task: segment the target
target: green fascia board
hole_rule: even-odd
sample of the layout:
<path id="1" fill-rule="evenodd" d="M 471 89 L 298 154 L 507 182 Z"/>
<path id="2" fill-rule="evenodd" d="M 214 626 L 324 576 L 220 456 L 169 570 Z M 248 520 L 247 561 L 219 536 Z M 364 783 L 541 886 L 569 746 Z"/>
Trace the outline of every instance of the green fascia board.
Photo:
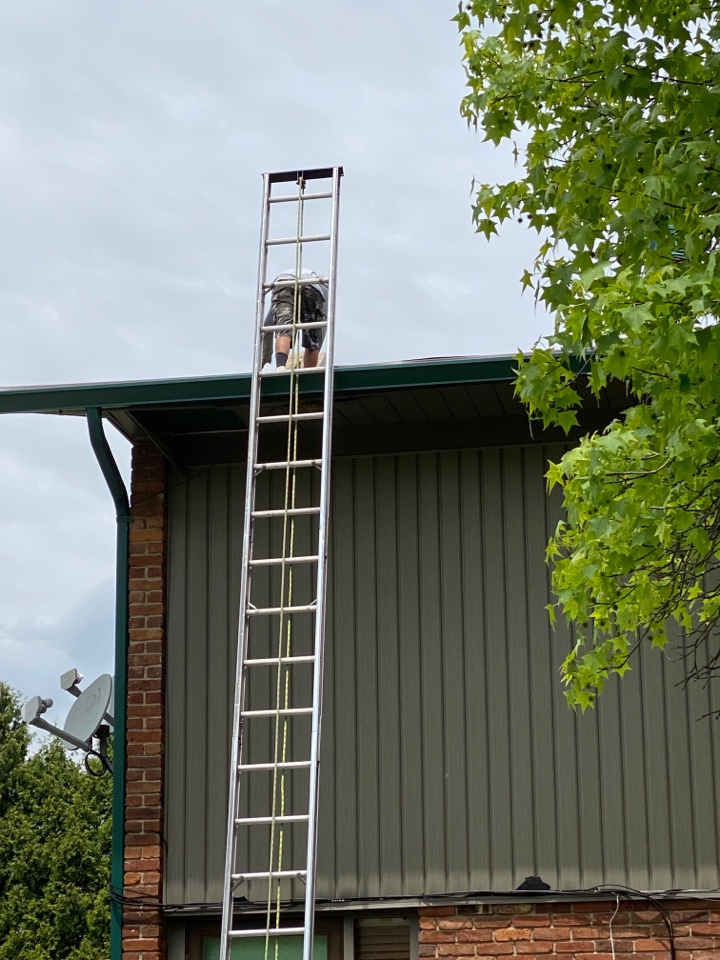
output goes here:
<path id="1" fill-rule="evenodd" d="M 82 413 L 90 407 L 99 407 L 106 410 L 178 404 L 208 403 L 249 399 L 252 376 L 248 374 L 146 381 L 2 388 L 0 392 L 0 413 L 27 413 L 32 412 L 62 414 Z M 483 382 L 512 382 L 515 378 L 515 357 L 476 357 L 416 361 L 351 367 L 337 367 L 335 373 L 335 395 L 363 393 L 401 389 L 444 386 Z M 302 394 L 322 393 L 322 375 L 303 374 L 300 381 Z M 285 393 L 282 376 L 269 381 L 263 386 L 264 396 Z"/>

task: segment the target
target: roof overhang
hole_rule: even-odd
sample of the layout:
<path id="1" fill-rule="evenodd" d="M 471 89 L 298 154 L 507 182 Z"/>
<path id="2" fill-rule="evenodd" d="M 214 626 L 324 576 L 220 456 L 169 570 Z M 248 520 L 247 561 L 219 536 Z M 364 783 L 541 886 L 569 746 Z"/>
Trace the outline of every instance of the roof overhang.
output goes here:
<path id="1" fill-rule="evenodd" d="M 563 431 L 530 430 L 526 411 L 514 395 L 515 359 L 511 357 L 421 359 L 402 363 L 336 368 L 333 449 L 336 456 L 567 440 Z M 131 441 L 150 438 L 179 466 L 243 461 L 246 447 L 251 376 L 245 374 L 165 380 L 8 388 L 0 390 L 0 413 L 33 413 L 83 416 L 89 408 L 97 408 Z M 599 401 L 589 400 L 581 414 L 581 432 L 602 428 L 629 404 L 622 385 L 614 384 Z M 304 374 L 300 379 L 300 402 L 313 404 L 322 396 L 322 375 Z M 263 384 L 264 409 L 271 413 L 274 401 L 287 394 L 287 377 L 276 377 Z"/>

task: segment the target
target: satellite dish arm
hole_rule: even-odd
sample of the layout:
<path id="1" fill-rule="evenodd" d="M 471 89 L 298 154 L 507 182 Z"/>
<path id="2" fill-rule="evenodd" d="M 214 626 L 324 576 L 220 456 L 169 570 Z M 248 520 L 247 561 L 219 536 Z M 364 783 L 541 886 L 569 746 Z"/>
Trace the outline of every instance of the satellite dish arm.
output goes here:
<path id="1" fill-rule="evenodd" d="M 61 739 L 86 752 L 91 749 L 88 743 L 57 727 L 40 717 L 37 717 L 28 721 L 29 724 L 46 731 Z"/>

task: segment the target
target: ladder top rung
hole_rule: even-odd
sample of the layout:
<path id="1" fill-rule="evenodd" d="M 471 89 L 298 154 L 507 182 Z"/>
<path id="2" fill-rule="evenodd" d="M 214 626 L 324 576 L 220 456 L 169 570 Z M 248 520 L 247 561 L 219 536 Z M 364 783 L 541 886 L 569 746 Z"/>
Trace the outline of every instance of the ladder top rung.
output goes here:
<path id="1" fill-rule="evenodd" d="M 293 936 L 299 936 L 304 935 L 305 927 L 280 927 L 282 928 L 244 929 L 229 930 L 228 934 L 230 938 L 239 938 L 262 937 L 268 936 L 272 937 Z"/>
<path id="2" fill-rule="evenodd" d="M 271 518 L 288 516 L 288 517 L 304 515 L 312 515 L 320 513 L 320 506 L 312 506 L 310 507 L 295 507 L 286 509 L 276 509 L 258 510 L 252 511 L 252 518 Z"/>
<path id="3" fill-rule="evenodd" d="M 316 235 L 310 235 L 269 239 L 266 240 L 266 246 L 287 245 L 294 245 L 312 242 L 328 242 L 331 238 L 331 234 L 318 234 Z"/>
<path id="4" fill-rule="evenodd" d="M 259 763 L 239 764 L 238 769 L 243 772 L 248 771 L 253 771 L 281 769 L 307 769 L 312 765 L 310 760 L 304 761 L 280 761 L 276 763 L 271 762 L 265 763 Z"/>
<path id="5" fill-rule="evenodd" d="M 306 460 L 276 461 L 272 462 L 258 463 L 255 464 L 256 471 L 267 470 L 274 470 L 289 469 L 312 467 L 319 467 L 323 464 L 321 459 L 308 459 Z"/>
<path id="6" fill-rule="evenodd" d="M 295 815 L 279 815 L 274 817 L 270 816 L 246 817 L 236 818 L 235 825 L 259 825 L 277 823 L 300 823 L 309 821 L 309 814 L 297 814 Z"/>
<path id="7" fill-rule="evenodd" d="M 246 667 L 263 666 L 281 666 L 305 663 L 314 663 L 315 659 L 315 655 L 300 655 L 296 656 L 246 659 L 244 663 Z"/>
<path id="8" fill-rule="evenodd" d="M 276 878 L 296 878 L 301 879 L 307 876 L 307 870 L 289 870 L 267 871 L 240 873 L 232 875 L 232 880 L 235 881 Z"/>
<path id="9" fill-rule="evenodd" d="M 343 176 L 344 171 L 342 165 L 337 167 L 319 168 L 314 168 L 303 170 L 295 170 L 269 173 L 266 175 L 270 184 L 277 183 L 298 182 L 302 179 L 304 181 L 316 179 L 332 179 L 336 170 L 339 176 Z"/>
<path id="10" fill-rule="evenodd" d="M 322 276 L 317 276 L 313 277 L 306 277 L 302 278 L 292 277 L 285 279 L 278 279 L 263 284 L 264 290 L 269 290 L 284 287 L 298 287 L 318 285 L 323 286 L 329 285 L 329 278 Z"/>
<path id="11" fill-rule="evenodd" d="M 272 203 L 313 200 L 320 199 L 332 199 L 333 195 L 332 192 L 317 192 L 315 193 L 308 193 L 288 195 L 282 195 L 274 197 L 269 197 L 269 202 Z"/>
<path id="12" fill-rule="evenodd" d="M 242 717 L 268 717 L 283 716 L 308 715 L 313 712 L 313 707 L 297 707 L 295 708 L 283 708 L 275 709 L 275 708 L 260 710 L 247 710 L 242 712 Z M 255 765 L 254 769 L 260 769 L 259 765 Z M 275 764 L 269 766 L 273 768 Z M 280 763 L 278 767 L 282 766 Z"/>
<path id="13" fill-rule="evenodd" d="M 280 566 L 284 564 L 294 564 L 315 563 L 319 561 L 318 555 L 303 555 L 283 558 L 270 558 L 250 559 L 250 566 Z"/>
<path id="14" fill-rule="evenodd" d="M 320 411 L 292 414 L 264 415 L 257 417 L 257 423 L 276 423 L 305 420 L 316 420 L 324 418 L 324 411 Z"/>

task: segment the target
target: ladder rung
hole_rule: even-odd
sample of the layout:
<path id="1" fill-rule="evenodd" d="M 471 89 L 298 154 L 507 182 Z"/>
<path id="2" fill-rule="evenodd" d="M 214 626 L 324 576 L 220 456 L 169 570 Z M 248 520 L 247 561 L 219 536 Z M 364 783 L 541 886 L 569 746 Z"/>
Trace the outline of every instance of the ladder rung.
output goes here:
<path id="1" fill-rule="evenodd" d="M 241 712 L 243 717 L 268 717 L 298 715 L 310 715 L 313 711 L 313 707 L 303 707 L 301 708 L 286 708 L 259 710 L 249 710 Z M 268 767 L 271 769 L 277 765 L 272 764 Z M 260 766 L 255 765 L 254 769 L 260 769 Z M 276 766 L 281 767 L 281 763 Z M 240 769 L 249 769 L 246 767 Z"/>
<path id="2" fill-rule="evenodd" d="M 298 656 L 263 658 L 258 658 L 245 660 L 245 667 L 262 666 L 281 666 L 305 663 L 314 663 L 315 659 L 314 655 L 300 655 Z"/>
<path id="3" fill-rule="evenodd" d="M 241 929 L 231 930 L 228 934 L 230 938 L 263 937 L 302 936 L 305 932 L 305 927 L 287 927 L 285 928 Z"/>
<path id="4" fill-rule="evenodd" d="M 280 761 L 276 763 L 264 763 L 238 764 L 238 770 L 243 772 L 250 771 L 270 770 L 279 769 L 306 769 L 311 766 L 311 761 Z"/>
<path id="5" fill-rule="evenodd" d="M 305 200 L 324 199 L 332 199 L 333 194 L 330 192 L 320 192 L 316 193 L 310 193 L 298 195 L 283 195 L 269 198 L 269 203 L 274 203 L 296 201 L 299 199 Z"/>
<path id="6" fill-rule="evenodd" d="M 319 329 L 327 326 L 327 320 L 322 321 L 313 321 L 293 323 L 284 324 L 280 324 L 272 326 L 263 327 L 263 332 L 273 332 L 277 326 L 282 330 L 296 330 Z M 321 372 L 325 367 L 319 366 L 312 368 L 295 368 L 294 372 L 305 369 L 311 372 Z M 263 372 L 267 375 L 267 371 Z"/>
<path id="7" fill-rule="evenodd" d="M 295 421 L 306 420 L 315 420 L 324 418 L 324 411 L 292 414 L 268 415 L 257 417 L 257 423 L 275 423 Z"/>
<path id="8" fill-rule="evenodd" d="M 261 608 L 257 607 L 248 607 L 247 614 L 251 616 L 304 613 L 316 612 L 317 608 L 316 603 L 314 602 L 310 604 L 298 605 L 293 605 Z"/>
<path id="9" fill-rule="evenodd" d="M 302 879 L 307 876 L 307 870 L 281 870 L 277 871 L 267 871 L 233 874 L 232 875 L 233 882 L 263 879 L 293 878 Z"/>
<path id="10" fill-rule="evenodd" d="M 256 471 L 267 470 L 274 470 L 289 469 L 312 467 L 319 467 L 322 463 L 322 459 L 309 459 L 307 460 L 276 461 L 274 462 L 258 463 L 254 466 Z"/>
<path id="11" fill-rule="evenodd" d="M 236 825 L 245 825 L 281 823 L 286 823 L 307 822 L 310 817 L 306 814 L 300 814 L 296 815 L 279 815 L 275 817 L 268 816 L 266 817 L 242 817 L 235 820 Z"/>
<path id="12" fill-rule="evenodd" d="M 318 285 L 323 285 L 327 286 L 329 283 L 329 278 L 317 276 L 306 278 L 296 278 L 292 277 L 285 279 L 277 279 L 271 282 L 262 284 L 266 290 L 275 289 L 283 287 L 296 287 Z"/>
<path id="13" fill-rule="evenodd" d="M 319 242 L 328 241 L 332 238 L 330 234 L 320 234 L 318 235 L 311 235 L 295 237 L 270 239 L 266 240 L 266 245 L 269 246 L 294 244 L 310 242 Z"/>
<path id="14" fill-rule="evenodd" d="M 318 562 L 319 558 L 318 555 L 304 555 L 282 558 L 269 558 L 253 559 L 249 561 L 250 566 L 280 566 L 284 564 L 313 563 Z"/>
<path id="15" fill-rule="evenodd" d="M 321 511 L 319 506 L 315 507 L 304 507 L 288 508 L 287 510 L 279 509 L 257 510 L 252 512 L 252 518 L 269 518 L 289 516 L 310 515 L 317 514 Z"/>

